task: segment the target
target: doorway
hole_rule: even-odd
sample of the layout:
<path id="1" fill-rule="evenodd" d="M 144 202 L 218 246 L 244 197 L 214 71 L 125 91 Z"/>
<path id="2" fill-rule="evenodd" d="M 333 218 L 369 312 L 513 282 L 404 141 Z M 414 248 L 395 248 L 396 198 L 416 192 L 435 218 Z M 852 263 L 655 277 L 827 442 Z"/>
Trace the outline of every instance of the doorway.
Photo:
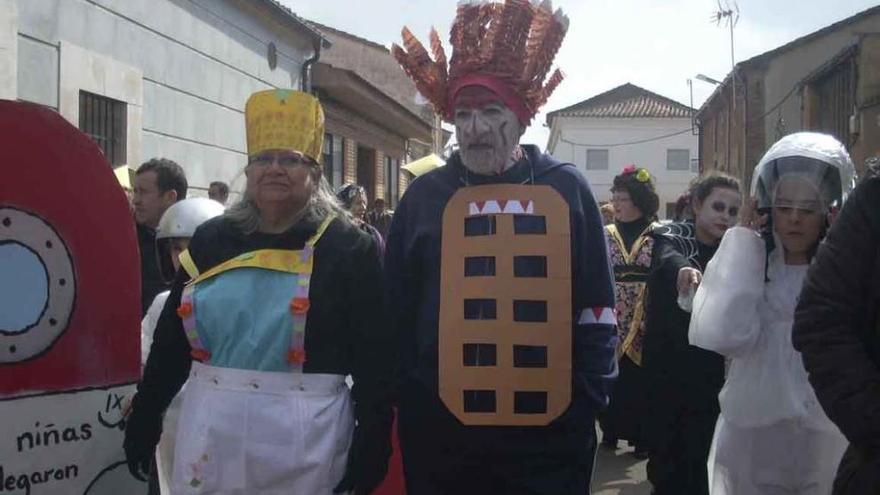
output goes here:
<path id="1" fill-rule="evenodd" d="M 358 184 L 364 187 L 367 193 L 367 197 L 368 205 L 371 205 L 375 197 L 376 171 L 376 150 L 359 145 L 357 148 L 357 170 L 356 179 Z"/>

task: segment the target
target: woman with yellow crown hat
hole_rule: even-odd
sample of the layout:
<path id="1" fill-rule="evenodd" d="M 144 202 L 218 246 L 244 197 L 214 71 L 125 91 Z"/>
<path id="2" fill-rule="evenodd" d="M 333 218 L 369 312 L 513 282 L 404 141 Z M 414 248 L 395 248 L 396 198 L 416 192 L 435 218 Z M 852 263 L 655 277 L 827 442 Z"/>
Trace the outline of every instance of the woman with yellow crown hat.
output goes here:
<path id="1" fill-rule="evenodd" d="M 376 242 L 357 228 L 336 202 L 319 165 L 324 133 L 322 108 L 313 96 L 298 91 L 270 90 L 253 94 L 246 104 L 248 159 L 244 200 L 196 230 L 158 324 L 153 344 L 126 428 L 125 449 L 131 474 L 144 478 L 161 432 L 162 414 L 188 377 L 178 426 L 171 493 L 292 494 L 369 493 L 383 480 L 390 451 L 389 431 L 391 418 L 387 392 L 393 364 L 390 328 L 380 322 L 384 305 L 383 290 L 359 290 L 364 287 L 383 287 Z M 346 375 L 354 377 L 351 393 L 345 381 Z"/>

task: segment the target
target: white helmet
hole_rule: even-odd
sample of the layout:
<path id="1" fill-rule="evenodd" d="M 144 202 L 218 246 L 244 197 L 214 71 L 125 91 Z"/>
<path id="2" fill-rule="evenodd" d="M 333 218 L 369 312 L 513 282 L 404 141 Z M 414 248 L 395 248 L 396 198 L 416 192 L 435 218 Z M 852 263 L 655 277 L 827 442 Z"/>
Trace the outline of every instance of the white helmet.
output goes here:
<path id="1" fill-rule="evenodd" d="M 177 238 L 191 238 L 198 226 L 210 219 L 224 214 L 224 206 L 216 201 L 205 198 L 192 198 L 179 201 L 170 206 L 163 214 L 157 227 L 156 236 L 156 252 L 158 260 L 158 265 L 163 278 L 169 283 L 175 277 L 175 270 L 171 260 L 171 240 Z"/>
<path id="2" fill-rule="evenodd" d="M 795 175 L 812 183 L 820 193 L 823 208 L 841 205 L 855 185 L 855 171 L 853 163 L 844 146 L 836 139 L 830 135 L 812 132 L 799 132 L 784 137 L 773 145 L 763 157 L 755 168 L 751 186 L 751 195 L 757 199 L 759 210 L 765 211 L 773 205 L 776 188 L 781 177 L 790 174 Z"/>
<path id="3" fill-rule="evenodd" d="M 175 203 L 166 210 L 159 221 L 156 233 L 156 239 L 173 238 L 190 238 L 198 226 L 210 219 L 224 213 L 224 206 L 219 202 L 205 198 L 189 198 Z"/>

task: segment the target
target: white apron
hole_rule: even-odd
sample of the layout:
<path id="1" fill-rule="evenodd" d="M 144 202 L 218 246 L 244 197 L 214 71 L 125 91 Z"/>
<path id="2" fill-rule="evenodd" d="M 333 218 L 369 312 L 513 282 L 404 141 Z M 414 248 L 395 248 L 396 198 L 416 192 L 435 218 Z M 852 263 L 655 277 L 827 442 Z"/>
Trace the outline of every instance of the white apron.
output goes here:
<path id="1" fill-rule="evenodd" d="M 309 291 L 315 244 L 333 218 L 326 219 L 302 250 L 261 250 L 241 254 L 200 274 L 187 255 L 181 257 L 182 265 L 193 278 L 184 289 L 178 311 L 195 359 L 183 396 L 175 444 L 171 494 L 264 495 L 330 495 L 344 475 L 355 422 L 348 388 L 342 375 L 312 374 L 302 372 L 306 360 L 305 335 L 309 306 Z"/>
<path id="2" fill-rule="evenodd" d="M 354 422 L 349 390 L 342 376 L 332 375 L 238 370 L 194 364 L 184 394 L 177 432 L 172 494 L 275 495 L 329 495 L 344 475 Z"/>

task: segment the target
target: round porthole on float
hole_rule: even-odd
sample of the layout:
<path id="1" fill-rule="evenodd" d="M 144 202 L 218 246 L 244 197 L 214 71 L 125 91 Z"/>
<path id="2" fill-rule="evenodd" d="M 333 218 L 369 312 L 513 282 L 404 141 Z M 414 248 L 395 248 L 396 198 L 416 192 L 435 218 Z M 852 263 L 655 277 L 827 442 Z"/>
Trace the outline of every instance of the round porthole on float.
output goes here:
<path id="1" fill-rule="evenodd" d="M 20 362 L 36 357 L 49 349 L 65 330 L 72 312 L 76 296 L 76 282 L 71 256 L 65 243 L 52 226 L 37 215 L 12 207 L 1 207 L 0 212 L 0 364 Z"/>

